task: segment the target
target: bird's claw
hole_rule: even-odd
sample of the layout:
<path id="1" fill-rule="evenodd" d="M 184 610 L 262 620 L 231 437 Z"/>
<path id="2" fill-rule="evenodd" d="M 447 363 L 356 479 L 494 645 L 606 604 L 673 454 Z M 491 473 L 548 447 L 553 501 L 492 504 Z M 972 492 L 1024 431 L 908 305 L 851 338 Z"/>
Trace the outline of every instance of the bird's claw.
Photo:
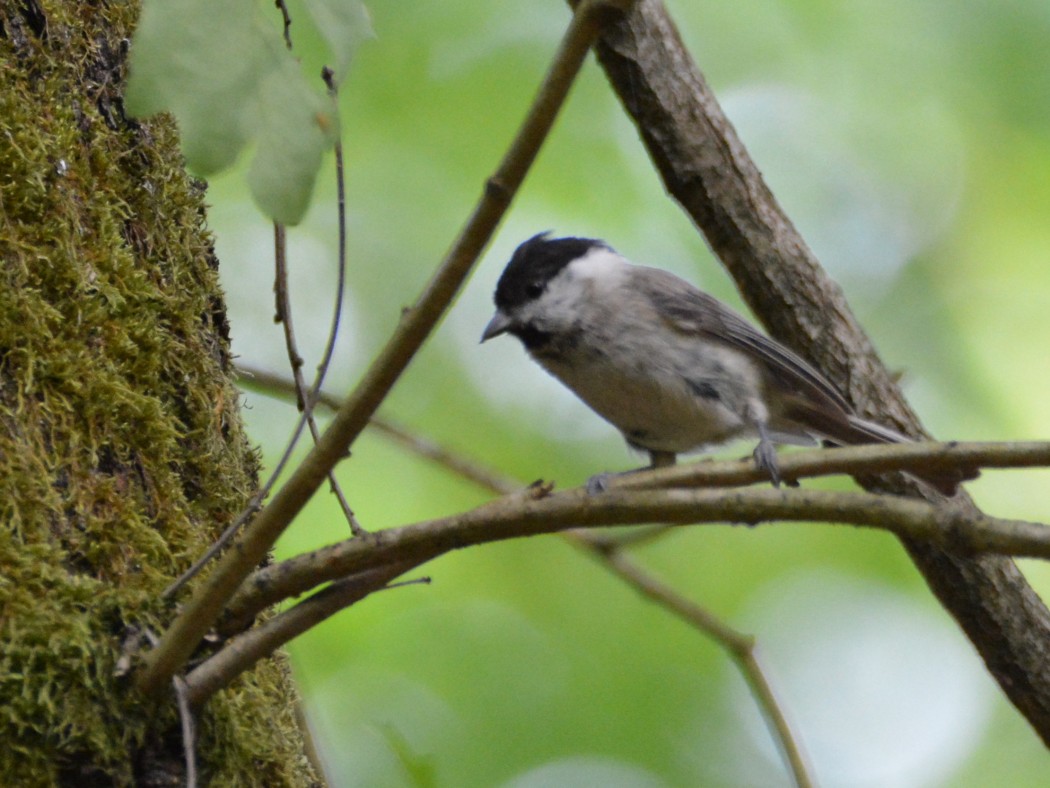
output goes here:
<path id="1" fill-rule="evenodd" d="M 774 487 L 779 488 L 782 480 L 780 474 L 776 451 L 772 442 L 765 438 L 761 438 L 753 453 L 753 457 L 757 468 L 768 473 Z"/>
<path id="2" fill-rule="evenodd" d="M 610 480 L 614 474 L 608 472 L 604 472 L 595 475 L 589 478 L 586 484 L 586 490 L 588 495 L 597 495 L 606 491 L 608 488 Z"/>

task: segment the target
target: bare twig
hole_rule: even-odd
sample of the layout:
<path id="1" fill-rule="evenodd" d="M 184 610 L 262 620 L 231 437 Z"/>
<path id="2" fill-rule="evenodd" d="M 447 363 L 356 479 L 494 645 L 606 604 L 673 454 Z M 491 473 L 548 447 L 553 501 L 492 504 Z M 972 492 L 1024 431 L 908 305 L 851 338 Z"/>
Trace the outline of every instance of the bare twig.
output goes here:
<path id="1" fill-rule="evenodd" d="M 346 215 L 345 169 L 342 140 L 337 137 L 334 145 L 336 186 L 337 190 L 337 285 L 331 325 L 323 354 L 317 368 L 317 373 L 311 386 L 310 395 L 311 402 L 315 401 L 322 389 L 334 352 L 339 331 L 345 297 L 347 269 L 347 238 Z M 334 81 L 334 73 L 327 67 L 322 70 L 322 78 L 328 88 L 333 105 L 333 113 L 338 113 L 338 91 Z"/>
<path id="2" fill-rule="evenodd" d="M 641 568 L 620 550 L 586 532 L 571 531 L 563 535 L 600 559 L 604 566 L 643 595 L 681 618 L 723 646 L 737 665 L 748 684 L 769 727 L 772 738 L 778 743 L 785 761 L 797 785 L 801 788 L 813 785 L 811 769 L 773 688 L 759 658 L 754 637 L 737 631 L 700 606 L 683 597 L 673 589 Z"/>
<path id="3" fill-rule="evenodd" d="M 287 354 L 292 372 L 298 408 L 307 424 L 315 445 L 321 436 L 313 413 L 315 388 L 319 390 L 329 364 L 337 333 L 342 302 L 342 289 L 345 279 L 341 270 L 338 277 L 339 283 L 336 300 L 335 314 L 322 361 L 318 368 L 317 379 L 308 391 L 302 373 L 303 361 L 298 351 L 288 289 L 287 245 L 284 225 L 274 222 L 275 238 L 275 276 L 276 320 L 282 324 Z M 330 488 L 337 500 L 353 535 L 360 536 L 365 532 L 356 519 L 335 476 L 334 471 L 330 470 L 327 475 Z"/>
<path id="4" fill-rule="evenodd" d="M 283 25 L 283 36 L 285 43 L 287 49 L 291 50 L 293 47 L 290 31 L 292 23 L 291 17 L 284 0 L 275 0 L 275 7 L 281 12 Z"/>
<path id="5" fill-rule="evenodd" d="M 198 788 L 196 760 L 196 730 L 193 715 L 193 704 L 190 698 L 186 681 L 182 676 L 176 675 L 172 679 L 175 694 L 181 722 L 186 772 L 185 788 Z"/>
<path id="6" fill-rule="evenodd" d="M 285 643 L 334 614 L 359 601 L 375 591 L 390 587 L 390 581 L 414 567 L 414 563 L 403 564 L 372 569 L 332 584 L 309 598 L 260 625 L 233 638 L 217 653 L 192 671 L 186 678 L 187 695 L 194 705 L 199 705 L 235 677 L 259 660 L 268 656 Z"/>
<path id="7" fill-rule="evenodd" d="M 597 34 L 615 6 L 600 0 L 585 0 L 577 9 L 532 107 L 495 174 L 488 180 L 483 196 L 446 257 L 413 307 L 405 312 L 396 330 L 312 451 L 303 460 L 287 482 L 246 529 L 235 550 L 227 551 L 205 583 L 199 587 L 145 661 L 135 680 L 140 691 L 158 691 L 190 656 L 245 577 L 258 565 L 283 530 L 301 510 L 329 472 L 345 454 L 432 331 L 465 280 L 482 249 L 486 245 L 542 145 Z"/>

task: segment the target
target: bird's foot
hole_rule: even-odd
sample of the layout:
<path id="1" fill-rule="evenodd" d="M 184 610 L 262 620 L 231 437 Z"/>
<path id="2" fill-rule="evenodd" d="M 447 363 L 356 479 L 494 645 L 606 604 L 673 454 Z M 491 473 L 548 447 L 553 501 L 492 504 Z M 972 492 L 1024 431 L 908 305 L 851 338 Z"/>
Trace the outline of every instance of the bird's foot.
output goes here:
<path id="1" fill-rule="evenodd" d="M 676 453 L 650 450 L 650 466 L 619 472 L 607 472 L 594 475 L 586 482 L 586 490 L 589 495 L 596 495 L 608 490 L 611 481 L 616 478 L 654 469 L 673 466 L 676 461 Z"/>
<path id="2" fill-rule="evenodd" d="M 782 480 L 780 475 L 776 449 L 765 430 L 761 428 L 759 442 L 752 454 L 757 468 L 768 473 L 774 487 L 779 488 Z"/>
<path id="3" fill-rule="evenodd" d="M 610 480 L 619 474 L 608 472 L 604 472 L 591 476 L 586 483 L 586 490 L 588 495 L 597 495 L 606 491 L 608 488 Z"/>

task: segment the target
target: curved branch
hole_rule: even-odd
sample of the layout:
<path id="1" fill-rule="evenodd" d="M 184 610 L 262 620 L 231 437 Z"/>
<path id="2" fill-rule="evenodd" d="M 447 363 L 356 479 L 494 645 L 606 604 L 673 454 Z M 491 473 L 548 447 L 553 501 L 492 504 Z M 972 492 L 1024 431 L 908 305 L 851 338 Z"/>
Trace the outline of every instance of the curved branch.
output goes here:
<path id="1" fill-rule="evenodd" d="M 674 613 L 724 647 L 737 666 L 754 695 L 762 715 L 771 729 L 772 739 L 779 744 L 786 765 L 799 788 L 805 788 L 814 784 L 810 775 L 812 770 L 806 759 L 795 734 L 768 678 L 768 672 L 762 665 L 754 637 L 740 632 L 727 625 L 701 607 L 684 598 L 673 589 L 642 570 L 618 549 L 603 550 L 599 542 L 586 533 L 567 533 L 569 537 L 580 537 L 583 546 L 600 555 L 603 565 L 646 597 Z"/>
<path id="2" fill-rule="evenodd" d="M 594 497 L 579 489 L 552 495 L 544 488 L 534 486 L 520 493 L 502 498 L 461 514 L 382 531 L 331 545 L 258 570 L 247 581 L 227 609 L 226 620 L 243 621 L 276 602 L 304 593 L 318 584 L 391 564 L 426 561 L 454 549 L 501 540 L 556 532 L 575 527 L 598 527 L 654 522 L 673 524 L 795 522 L 825 522 L 883 529 L 908 538 L 927 541 L 959 555 L 985 551 L 1050 559 L 1050 527 L 1038 523 L 994 518 L 949 504 L 937 506 L 924 501 L 870 493 L 756 488 L 719 490 L 664 489 L 660 490 L 610 490 Z"/>

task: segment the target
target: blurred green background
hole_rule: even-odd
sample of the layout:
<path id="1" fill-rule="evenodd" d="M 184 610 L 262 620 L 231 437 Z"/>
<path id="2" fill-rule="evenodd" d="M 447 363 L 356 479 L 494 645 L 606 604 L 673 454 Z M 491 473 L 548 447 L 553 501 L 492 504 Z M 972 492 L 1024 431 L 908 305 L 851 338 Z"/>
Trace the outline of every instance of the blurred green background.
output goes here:
<path id="1" fill-rule="evenodd" d="M 1050 436 L 1050 360 L 1050 6 L 1043 0 L 742 1 L 734 3 L 669 2 L 684 39 L 786 209 L 847 295 L 932 432 L 946 439 L 1023 439 Z M 423 567 L 434 583 L 383 592 L 312 631 L 290 647 L 312 726 L 334 786 L 767 786 L 789 782 L 743 684 L 721 649 L 633 592 L 557 537 L 467 549 Z M 827 525 L 684 528 L 636 551 L 643 565 L 738 628 L 755 634 L 821 783 L 827 786 L 1046 786 L 1046 750 L 1000 692 L 891 536 Z M 348 182 L 350 297 L 329 391 L 347 392 L 447 249 L 516 128 L 569 17 L 562 2 L 395 3 L 369 2 L 378 39 L 363 45 L 342 96 Z M 511 338 L 478 346 L 496 279 L 517 242 L 540 230 L 602 237 L 634 261 L 669 268 L 736 304 L 732 285 L 684 215 L 666 196 L 629 122 L 591 58 L 548 144 L 467 289 L 383 409 L 384 414 L 524 483 L 540 477 L 573 487 L 595 472 L 638 465 L 615 433 L 533 365 Z M 272 234 L 235 173 L 212 181 L 210 200 L 237 352 L 245 364 L 286 369 L 280 329 L 272 323 Z M 363 525 L 377 529 L 464 510 L 490 496 L 368 433 L 338 473 Z M 290 233 L 295 317 L 309 372 L 320 355 L 333 291 L 336 218 L 333 179 L 325 173 L 306 223 Z M 1048 472 L 988 472 L 969 488 L 979 504 L 997 515 L 1049 519 Z M 330 496 L 320 494 L 278 547 L 282 557 L 347 536 Z M 271 463 L 296 419 L 288 403 L 249 393 L 245 415 Z M 323 61 L 317 42 L 293 4 L 295 44 L 310 69 Z M 1024 570 L 1044 595 L 1050 591 L 1047 567 L 1025 561 Z"/>

